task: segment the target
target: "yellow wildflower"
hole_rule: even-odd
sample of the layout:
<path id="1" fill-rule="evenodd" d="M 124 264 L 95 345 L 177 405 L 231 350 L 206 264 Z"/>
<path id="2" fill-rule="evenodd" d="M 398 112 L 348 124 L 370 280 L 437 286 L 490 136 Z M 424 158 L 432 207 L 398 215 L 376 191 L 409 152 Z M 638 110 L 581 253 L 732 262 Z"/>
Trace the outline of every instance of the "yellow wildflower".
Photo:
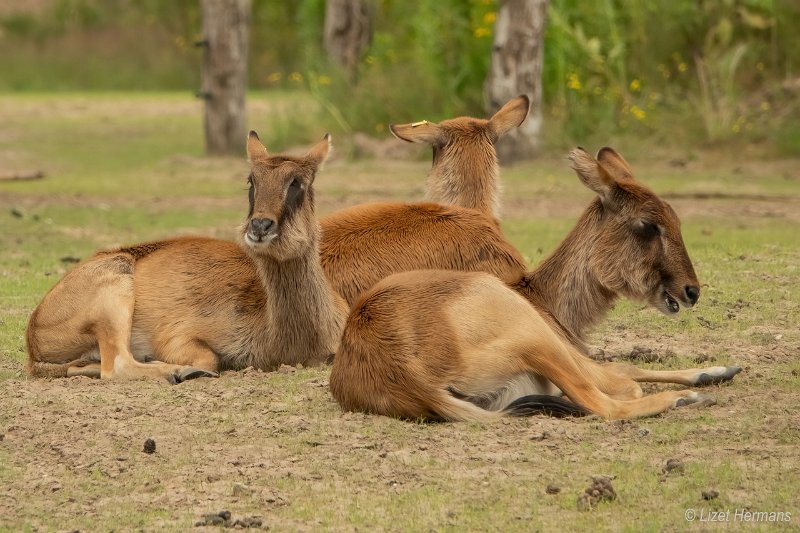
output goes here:
<path id="1" fill-rule="evenodd" d="M 630 90 L 635 92 L 640 90 L 641 88 L 641 82 L 637 79 L 635 79 L 630 82 L 629 86 Z"/>
<path id="2" fill-rule="evenodd" d="M 492 24 L 495 22 L 496 18 L 496 12 L 490 11 L 485 14 L 483 18 L 484 23 L 488 24 Z"/>
<path id="3" fill-rule="evenodd" d="M 488 28 L 481 27 L 477 27 L 473 32 L 474 37 L 477 38 L 481 38 L 490 35 L 490 32 Z"/>
<path id="4" fill-rule="evenodd" d="M 303 77 L 302 76 L 299 72 L 293 72 L 289 75 L 288 79 L 294 82 L 298 82 L 302 81 Z"/>
<path id="5" fill-rule="evenodd" d="M 576 91 L 580 91 L 582 89 L 582 85 L 577 73 L 570 73 L 568 76 L 568 81 L 567 86 L 571 89 Z"/>
<path id="6" fill-rule="evenodd" d="M 630 112 L 634 117 L 640 121 L 643 121 L 646 117 L 646 112 L 638 106 L 634 105 L 630 107 Z"/>
<path id="7" fill-rule="evenodd" d="M 768 111 L 771 107 L 768 101 L 762 101 L 760 105 L 760 109 L 763 111 Z"/>
<path id="8" fill-rule="evenodd" d="M 325 75 L 319 75 L 318 80 L 319 84 L 324 85 L 330 85 L 332 82 L 332 80 L 329 76 Z"/>
<path id="9" fill-rule="evenodd" d="M 268 81 L 272 83 L 276 83 L 282 79 L 282 73 L 278 72 L 272 72 L 267 78 Z"/>
<path id="10" fill-rule="evenodd" d="M 677 67 L 680 72 L 686 72 L 688 68 L 688 65 L 684 62 L 680 62 Z"/>

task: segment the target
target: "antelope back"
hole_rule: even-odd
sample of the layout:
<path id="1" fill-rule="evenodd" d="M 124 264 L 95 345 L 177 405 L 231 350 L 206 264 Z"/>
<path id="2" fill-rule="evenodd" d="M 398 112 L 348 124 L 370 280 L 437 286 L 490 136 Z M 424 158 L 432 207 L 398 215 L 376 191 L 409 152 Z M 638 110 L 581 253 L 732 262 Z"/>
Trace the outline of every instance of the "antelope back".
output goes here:
<path id="1" fill-rule="evenodd" d="M 317 245 L 319 230 L 314 211 L 314 193 L 313 184 L 317 171 L 328 155 L 330 148 L 330 134 L 326 136 L 301 158 L 282 155 L 270 155 L 255 132 L 251 130 L 247 143 L 247 153 L 252 167 L 248 177 L 249 195 L 249 212 L 240 229 L 241 239 L 250 253 L 257 255 L 267 255 L 279 260 L 285 260 L 303 255 L 311 247 Z"/>
<path id="2" fill-rule="evenodd" d="M 699 283 L 682 238 L 680 221 L 671 206 L 634 178 L 631 168 L 622 156 L 610 147 L 600 149 L 596 158 L 580 148 L 573 150 L 569 157 L 573 168 L 583 183 L 598 196 L 567 238 L 579 241 L 591 250 L 588 261 L 593 274 L 606 289 L 636 300 L 644 300 L 667 315 L 677 313 L 681 305 L 690 307 L 698 301 L 700 291 Z"/>
<path id="3" fill-rule="evenodd" d="M 355 206 L 329 215 L 321 220 L 323 235 L 320 252 L 322 266 L 333 288 L 352 306 L 360 294 L 382 279 L 394 273 L 422 269 L 432 269 L 488 272 L 508 282 L 518 279 L 527 269 L 524 258 L 505 238 L 493 220 L 475 210 L 429 203 L 411 204 L 380 203 Z"/>

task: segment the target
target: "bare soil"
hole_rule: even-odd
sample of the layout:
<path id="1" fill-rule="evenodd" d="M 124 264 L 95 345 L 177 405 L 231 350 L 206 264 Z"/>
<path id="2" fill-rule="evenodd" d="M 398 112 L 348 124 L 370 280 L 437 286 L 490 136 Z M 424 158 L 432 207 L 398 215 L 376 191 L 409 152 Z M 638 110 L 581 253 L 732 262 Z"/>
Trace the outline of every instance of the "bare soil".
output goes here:
<path id="1" fill-rule="evenodd" d="M 651 419 L 609 422 L 595 417 L 576 419 L 507 419 L 489 426 L 419 423 L 341 412 L 327 392 L 328 368 L 287 368 L 269 374 L 250 369 L 172 386 L 164 382 L 108 382 L 88 379 L 32 380 L 24 375 L 22 333 L 17 351 L 0 356 L 0 371 L 15 376 L 0 383 L 0 530 L 181 530 L 230 526 L 287 530 L 527 530 L 616 529 L 683 531 L 687 526 L 683 512 L 689 507 L 793 512 L 795 528 L 800 517 L 795 491 L 800 474 L 796 448 L 800 433 L 800 367 L 796 366 L 800 347 L 794 322 L 758 325 L 742 331 L 705 320 L 715 335 L 669 334 L 613 319 L 599 327 L 590 340 L 602 360 L 627 360 L 656 368 L 734 363 L 745 367 L 731 385 L 707 387 L 717 405 L 677 409 Z M 367 200 L 421 198 L 426 162 L 394 163 L 389 176 L 411 176 L 374 182 L 376 162 L 332 161 L 319 185 L 319 212 L 324 213 Z M 668 198 L 682 217 L 750 221 L 778 218 L 794 225 L 800 220 L 800 204 L 795 196 L 717 197 L 685 195 Z M 578 216 L 588 196 L 541 192 L 504 195 L 504 218 Z M 36 210 L 50 205 L 97 207 L 98 198 L 73 195 L 0 193 L 0 217 L 13 208 Z M 241 208 L 241 198 L 187 197 L 148 200 L 148 207 L 156 211 L 180 208 Z M 138 207 L 140 198 L 107 200 L 112 207 Z M 742 310 L 733 303 L 726 312 L 734 316 Z M 757 296 L 743 292 L 744 306 Z M 729 305 L 701 300 L 701 306 Z M 664 469 L 671 459 L 682 467 Z M 648 384 L 647 393 L 666 387 Z M 791 306 L 783 300 L 760 303 Z M 104 228 L 85 228 L 84 232 L 104 232 Z M 219 179 L 235 179 L 231 170 Z"/>

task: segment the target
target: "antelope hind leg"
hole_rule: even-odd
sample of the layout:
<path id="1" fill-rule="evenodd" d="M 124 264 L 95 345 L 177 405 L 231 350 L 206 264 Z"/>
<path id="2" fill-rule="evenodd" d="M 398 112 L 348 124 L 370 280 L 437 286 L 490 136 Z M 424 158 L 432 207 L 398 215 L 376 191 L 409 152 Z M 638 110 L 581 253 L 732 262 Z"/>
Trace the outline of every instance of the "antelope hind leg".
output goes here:
<path id="1" fill-rule="evenodd" d="M 80 311 L 86 315 L 83 322 L 90 325 L 89 329 L 93 332 L 100 354 L 100 378 L 105 379 L 131 379 L 154 378 L 166 379 L 172 383 L 177 383 L 204 375 L 215 376 L 215 374 L 181 365 L 166 364 L 158 362 L 144 363 L 136 360 L 130 348 L 134 306 L 133 259 L 125 254 L 108 257 L 94 271 L 100 273 L 99 279 L 90 279 L 94 284 L 94 290 L 90 295 L 89 305 Z M 66 373 L 81 373 L 77 366 L 71 367 Z M 85 372 L 92 376 L 96 372 L 93 366 Z"/>

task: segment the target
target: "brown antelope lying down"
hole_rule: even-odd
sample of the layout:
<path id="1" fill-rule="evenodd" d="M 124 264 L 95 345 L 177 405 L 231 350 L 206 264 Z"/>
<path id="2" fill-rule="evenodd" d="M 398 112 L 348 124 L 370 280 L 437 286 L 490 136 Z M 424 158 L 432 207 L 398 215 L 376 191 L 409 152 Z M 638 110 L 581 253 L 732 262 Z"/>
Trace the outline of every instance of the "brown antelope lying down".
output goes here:
<path id="1" fill-rule="evenodd" d="M 501 137 L 524 122 L 529 112 L 530 100 L 526 95 L 520 95 L 510 100 L 488 120 L 465 117 L 461 117 L 436 123 L 425 121 L 390 126 L 392 133 L 400 139 L 410 142 L 429 143 L 433 148 L 433 162 L 427 183 L 427 200 L 438 203 L 475 209 L 493 218 L 499 218 L 500 203 L 499 196 L 500 191 L 499 168 L 494 143 Z"/>
<path id="2" fill-rule="evenodd" d="M 435 157 L 428 184 L 430 197 L 447 205 L 432 203 L 383 203 L 363 204 L 336 212 L 321 219 L 322 231 L 321 256 L 323 268 L 334 289 L 352 306 L 361 293 L 389 274 L 424 268 L 489 272 L 507 281 L 515 280 L 528 269 L 520 253 L 506 241 L 497 224 L 499 173 L 494 142 L 524 121 L 528 113 L 529 101 L 525 95 L 511 100 L 489 120 L 465 117 L 444 121 L 438 124 L 426 122 L 391 126 L 395 135 L 405 140 L 431 143 Z"/>
<path id="3" fill-rule="evenodd" d="M 249 177 L 249 213 L 240 230 L 240 243 L 200 238 L 181 238 L 100 252 L 68 273 L 46 296 L 30 318 L 27 333 L 30 374 L 37 376 L 64 376 L 85 375 L 104 378 L 162 377 L 174 382 L 200 376 L 214 376 L 219 369 L 273 368 L 281 364 L 311 364 L 323 361 L 336 351 L 348 307 L 330 288 L 319 263 L 319 227 L 314 212 L 314 180 L 318 168 L 328 155 L 330 143 L 328 135 L 302 158 L 268 154 L 255 132 L 251 132 L 246 147 L 253 168 Z"/>
<path id="4" fill-rule="evenodd" d="M 564 414 L 594 413 L 609 418 L 627 418 L 657 414 L 671 408 L 707 399 L 692 390 L 667 391 L 643 397 L 638 382 L 649 381 L 699 385 L 732 379 L 740 367 L 724 367 L 671 371 L 642 370 L 628 364 L 600 364 L 582 355 L 576 343 L 582 328 L 604 313 L 618 295 L 645 301 L 667 315 L 678 313 L 680 305 L 691 307 L 699 297 L 699 285 L 681 237 L 679 221 L 672 208 L 633 178 L 629 165 L 611 148 L 603 148 L 595 159 L 580 148 L 570 153 L 571 164 L 584 184 L 598 194 L 575 227 L 548 261 L 510 285 L 489 274 L 432 270 L 400 273 L 383 280 L 364 294 L 349 315 L 330 378 L 331 393 L 344 409 L 405 418 L 428 418 L 450 420 L 488 420 L 505 415 L 519 415 L 539 411 Z M 548 304 L 560 290 L 570 294 L 560 307 L 552 308 Z M 563 391 L 570 401 L 556 397 Z"/>

